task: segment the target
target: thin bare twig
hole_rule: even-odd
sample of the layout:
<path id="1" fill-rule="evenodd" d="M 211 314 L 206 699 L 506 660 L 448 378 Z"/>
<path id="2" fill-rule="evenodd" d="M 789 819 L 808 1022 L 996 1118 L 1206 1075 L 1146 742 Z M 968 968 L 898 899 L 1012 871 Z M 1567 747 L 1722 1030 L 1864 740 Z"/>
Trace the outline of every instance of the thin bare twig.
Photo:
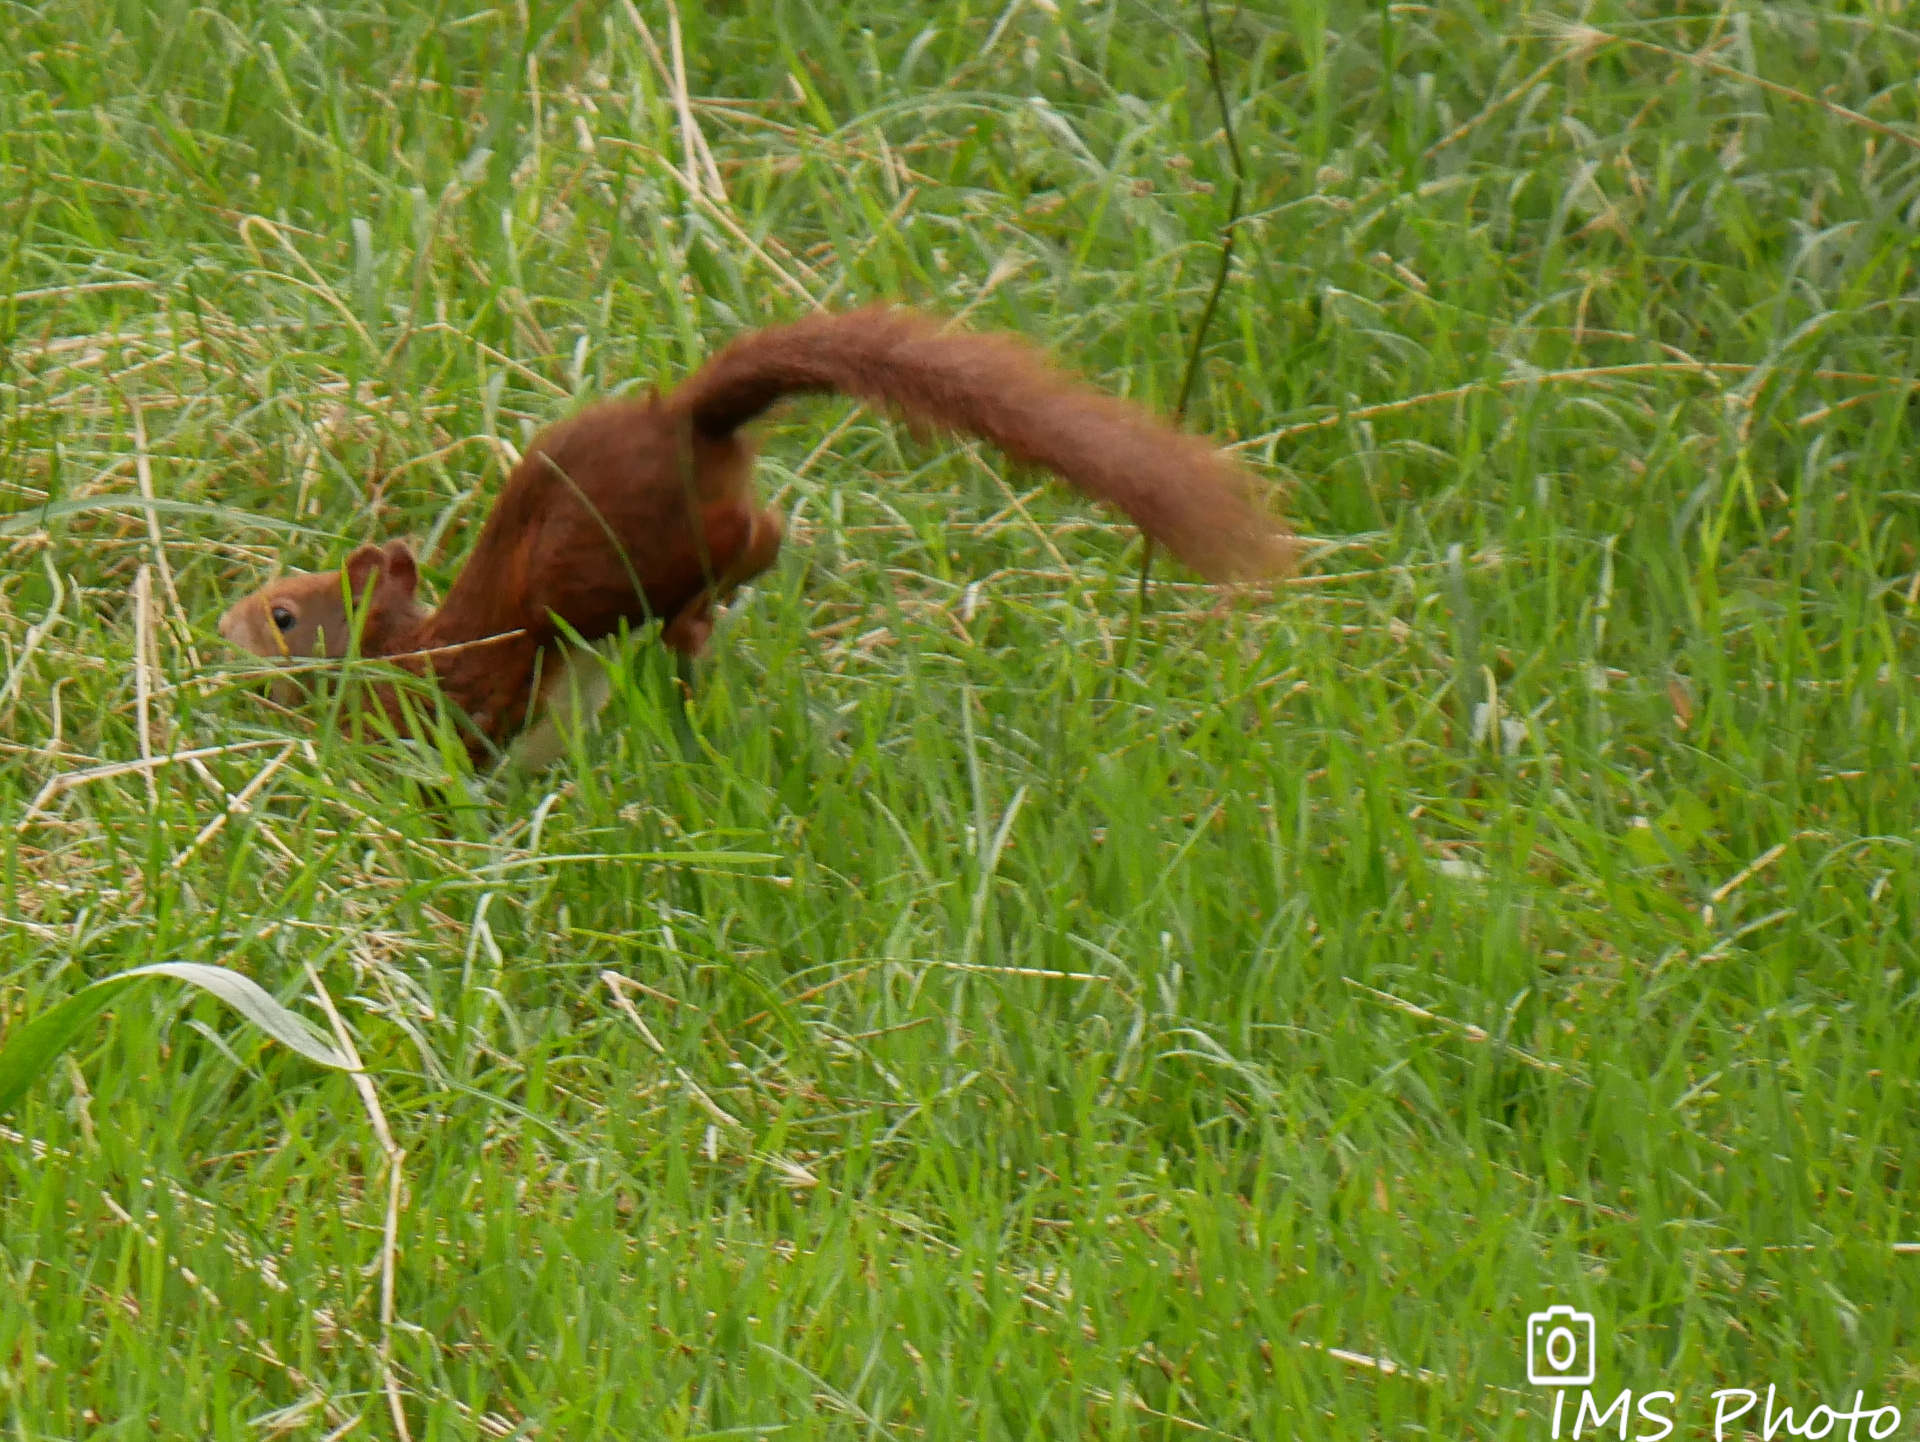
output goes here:
<path id="1" fill-rule="evenodd" d="M 1205 336 L 1212 322 L 1229 275 L 1236 240 L 1244 187 L 1244 165 L 1233 127 L 1231 111 L 1225 90 L 1213 28 L 1209 0 L 1198 0 L 1207 54 L 1209 75 L 1219 109 L 1234 178 L 1229 197 L 1228 217 L 1222 228 L 1221 250 L 1215 280 L 1196 327 L 1187 365 L 1173 413 L 1176 422 L 1183 420 L 1196 377 Z"/>
<path id="2" fill-rule="evenodd" d="M 1198 0 L 1210 81 L 1219 110 L 1233 174 L 1228 205 L 1228 216 L 1222 228 L 1220 253 L 1214 282 L 1197 323 L 1173 413 L 1175 424 L 1183 421 L 1196 378 L 1204 344 L 1229 276 L 1236 242 L 1244 188 L 1244 165 L 1233 127 L 1231 110 L 1223 81 L 1209 0 Z M 1117 670 L 1123 673 L 1129 663 L 1149 593 L 1155 545 L 1151 536 L 1145 537 L 1133 619 L 1124 642 Z"/>

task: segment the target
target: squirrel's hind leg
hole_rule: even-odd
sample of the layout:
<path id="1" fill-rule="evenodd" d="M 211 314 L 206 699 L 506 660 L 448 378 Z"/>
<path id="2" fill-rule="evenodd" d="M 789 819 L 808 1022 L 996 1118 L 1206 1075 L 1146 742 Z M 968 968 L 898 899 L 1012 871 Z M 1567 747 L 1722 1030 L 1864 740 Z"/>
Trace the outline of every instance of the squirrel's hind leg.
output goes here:
<path id="1" fill-rule="evenodd" d="M 723 604 L 738 586 L 769 569 L 777 556 L 784 532 L 778 513 L 766 508 L 753 515 L 745 543 L 731 557 L 716 580 L 667 621 L 660 635 L 664 644 L 674 652 L 676 705 L 675 726 L 684 753 L 690 761 L 698 756 L 698 746 L 692 730 L 689 706 L 692 699 L 694 678 L 693 659 L 704 652 L 713 633 L 715 604 Z"/>
<path id="2" fill-rule="evenodd" d="M 713 583 L 668 620 L 661 633 L 662 642 L 682 657 L 693 658 L 703 653 L 712 635 L 715 605 L 724 603 L 740 585 L 771 568 L 783 538 L 783 524 L 778 514 L 770 508 L 755 513 L 746 540 Z"/>

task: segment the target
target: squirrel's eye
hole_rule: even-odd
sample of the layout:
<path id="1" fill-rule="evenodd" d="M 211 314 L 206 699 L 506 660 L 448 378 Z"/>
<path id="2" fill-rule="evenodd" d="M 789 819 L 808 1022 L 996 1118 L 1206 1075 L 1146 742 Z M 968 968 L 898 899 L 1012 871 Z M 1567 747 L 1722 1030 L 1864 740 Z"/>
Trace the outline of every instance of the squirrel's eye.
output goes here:
<path id="1" fill-rule="evenodd" d="M 270 613 L 272 621 L 279 631 L 284 632 L 290 631 L 296 623 L 297 618 L 293 612 L 285 607 L 274 606 Z"/>

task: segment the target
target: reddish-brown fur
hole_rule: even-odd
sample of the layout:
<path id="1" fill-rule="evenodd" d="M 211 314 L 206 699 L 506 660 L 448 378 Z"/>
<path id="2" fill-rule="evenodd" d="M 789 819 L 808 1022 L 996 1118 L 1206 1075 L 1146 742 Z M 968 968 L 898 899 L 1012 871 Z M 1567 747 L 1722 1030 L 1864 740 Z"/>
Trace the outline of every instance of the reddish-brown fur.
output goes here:
<path id="1" fill-rule="evenodd" d="M 830 391 L 884 406 L 910 420 L 984 438 L 1016 462 L 1049 468 L 1085 493 L 1118 508 L 1170 552 L 1213 581 L 1276 575 L 1291 559 L 1288 532 L 1250 499 L 1246 476 L 1201 439 L 1174 431 L 1136 405 L 1098 393 L 1049 366 L 1031 347 L 1008 336 L 940 332 L 933 321 L 909 311 L 872 307 L 748 333 L 730 343 L 669 397 L 611 401 L 587 408 L 538 435 L 510 476 L 466 564 L 437 612 L 412 611 L 413 558 L 369 545 L 355 552 L 345 567 L 355 595 L 368 597 L 362 655 L 394 655 L 453 647 L 518 631 L 515 637 L 401 663 L 428 670 L 476 727 L 476 756 L 521 727 L 532 708 L 536 675 L 561 672 L 559 620 L 588 643 L 651 619 L 663 620 L 665 643 L 688 655 L 705 647 L 714 603 L 773 563 L 780 541 L 779 518 L 751 501 L 752 447 L 738 429 L 786 395 Z M 312 606 L 343 595 L 337 573 L 282 581 Z M 328 629 L 327 651 L 338 656 L 347 650 L 343 609 Z M 273 586 L 236 605 L 221 629 L 246 606 L 263 615 Z M 259 655 L 275 653 L 231 635 Z"/>

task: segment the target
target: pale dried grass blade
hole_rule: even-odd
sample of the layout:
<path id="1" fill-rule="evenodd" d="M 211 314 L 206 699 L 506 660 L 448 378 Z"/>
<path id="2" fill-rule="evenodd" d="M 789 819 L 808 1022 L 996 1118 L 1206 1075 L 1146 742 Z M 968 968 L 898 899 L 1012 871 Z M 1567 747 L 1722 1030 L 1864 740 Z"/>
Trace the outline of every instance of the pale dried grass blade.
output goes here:
<path id="1" fill-rule="evenodd" d="M 168 865 L 170 870 L 177 869 L 194 855 L 223 828 L 231 817 L 249 810 L 251 802 L 289 760 L 298 748 L 298 742 L 288 742 L 280 754 L 274 758 L 238 793 L 229 798 L 223 811 L 209 822 L 188 845 L 179 852 Z"/>
<path id="2" fill-rule="evenodd" d="M 62 773 L 51 778 L 43 786 L 16 827 L 17 832 L 26 832 L 48 802 L 67 791 L 92 782 L 140 772 L 149 772 L 162 766 L 197 759 L 286 744 L 278 739 L 259 739 L 197 749 L 133 761 L 111 763 L 76 772 Z"/>
<path id="3" fill-rule="evenodd" d="M 328 1016 L 340 1048 L 352 1064 L 351 1074 L 387 1163 L 389 1182 L 383 1226 L 380 1259 L 381 1289 L 380 1310 L 381 1338 L 378 1356 L 384 1390 L 397 1437 L 403 1442 L 412 1442 L 401 1397 L 400 1383 L 392 1361 L 392 1340 L 395 1322 L 394 1294 L 398 1220 L 402 1193 L 402 1167 L 407 1154 L 395 1143 L 371 1079 L 366 1073 L 351 1035 L 311 962 L 304 964 L 317 1001 Z"/>
<path id="4" fill-rule="evenodd" d="M 137 400 L 129 402 L 136 448 L 134 460 L 137 485 L 141 496 L 148 504 L 144 509 L 154 564 L 169 602 L 178 637 L 193 672 L 201 670 L 201 662 L 191 642 L 191 625 L 179 595 L 167 555 L 156 508 L 151 504 L 155 499 L 150 447 L 141 406 Z"/>
<path id="5" fill-rule="evenodd" d="M 671 82 L 673 98 L 680 122 L 684 160 L 684 175 L 691 193 L 696 200 L 707 198 L 708 192 L 722 204 L 730 203 L 724 184 L 697 122 L 693 116 L 686 74 L 681 24 L 675 0 L 667 0 L 667 5 L 672 72 Z"/>
<path id="6" fill-rule="evenodd" d="M 1723 77 L 1750 84 L 1783 98 L 1817 107 L 1842 120 L 1913 148 L 1920 149 L 1920 137 L 1824 98 L 1710 59 L 1704 55 L 1685 52 L 1635 37 L 1623 36 L 1582 24 L 1577 28 L 1583 42 L 1591 49 L 1606 44 L 1615 44 L 1659 55 Z"/>
<path id="7" fill-rule="evenodd" d="M 1429 160 L 1467 136 L 1506 107 L 1525 96 L 1557 67 L 1569 59 L 1587 53 L 1575 45 L 1568 48 L 1538 67 L 1524 79 L 1425 150 L 1421 159 Z"/>
<path id="8" fill-rule="evenodd" d="M 42 619 L 28 628 L 5 683 L 0 689 L 0 708 L 9 705 L 17 695 L 32 657 L 63 616 L 66 593 L 64 580 L 53 566 L 49 553 L 42 551 L 41 560 L 54 591 Z"/>
<path id="9" fill-rule="evenodd" d="M 691 1098 L 718 1124 L 752 1137 L 750 1131 L 743 1122 L 721 1108 L 686 1070 L 674 1062 L 627 996 L 624 988 L 635 985 L 628 978 L 610 970 L 603 970 L 600 975 L 617 1005 L 635 1026 L 644 1040 L 668 1064 Z M 806 1187 L 818 1186 L 818 1180 L 806 1167 L 778 1155 L 755 1153 L 756 1157 L 779 1170 L 791 1185 Z"/>
<path id="10" fill-rule="evenodd" d="M 132 598 L 135 626 L 135 651 L 134 664 L 136 699 L 137 736 L 141 759 L 146 766 L 143 774 L 150 807 L 157 805 L 157 785 L 151 764 L 153 760 L 151 699 L 154 687 L 151 666 L 153 647 L 152 624 L 152 572 L 149 565 L 143 563 L 136 573 L 132 589 Z"/>
<path id="11" fill-rule="evenodd" d="M 1477 1044 L 1492 1044 L 1497 1039 L 1478 1025 L 1443 1016 L 1388 992 L 1363 984 L 1349 977 L 1342 977 L 1348 986 L 1406 1014 L 1441 1027 Z M 1517 1060 L 1536 1070 L 1564 1077 L 1582 1086 L 1592 1086 L 1586 1080 L 1557 1063 L 1533 1055 L 1509 1043 L 1502 1043 L 1502 1049 Z"/>

